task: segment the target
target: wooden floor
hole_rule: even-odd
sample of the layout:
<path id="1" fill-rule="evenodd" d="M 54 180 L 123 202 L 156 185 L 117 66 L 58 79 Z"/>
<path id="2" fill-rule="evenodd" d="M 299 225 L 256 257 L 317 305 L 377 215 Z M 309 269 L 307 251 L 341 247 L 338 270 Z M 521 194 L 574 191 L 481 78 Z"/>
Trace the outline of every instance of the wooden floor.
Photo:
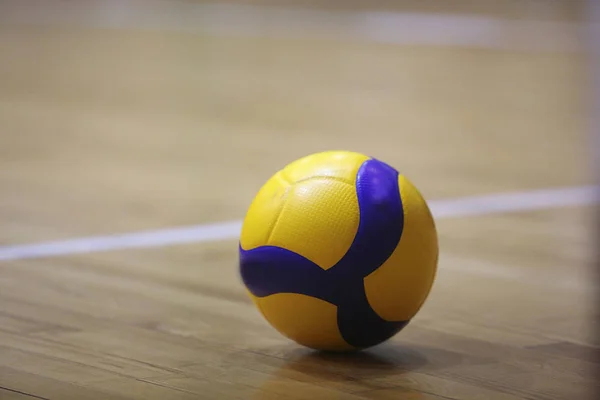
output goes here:
<path id="1" fill-rule="evenodd" d="M 239 220 L 262 183 L 275 171 L 296 158 L 329 148 L 361 151 L 391 163 L 409 177 L 432 200 L 590 185 L 586 124 L 586 55 L 578 50 L 522 51 L 505 48 L 378 43 L 366 40 L 212 34 L 153 28 L 107 28 L 84 21 L 43 23 L 44 11 L 16 0 L 2 3 L 0 11 L 36 15 L 30 22 L 5 17 L 0 26 L 0 245 L 7 247 L 55 240 Z M 266 324 L 246 295 L 238 277 L 236 239 L 0 261 L 0 399 L 310 399 L 542 399 L 591 400 L 599 381 L 592 375 L 599 359 L 600 341 L 591 325 L 599 318 L 592 299 L 597 287 L 590 274 L 597 239 L 592 233 L 591 205 L 532 209 L 467 217 L 450 214 L 437 218 L 441 250 L 439 275 L 426 305 L 410 325 L 389 342 L 360 354 L 340 356 L 318 354 L 291 343 Z M 543 14 L 548 20 L 578 23 L 574 3 L 554 1 Z M 473 15 L 513 18 L 521 13 L 502 2 L 481 2 Z M 419 11 L 468 13 L 468 2 L 456 2 Z M 161 17 L 189 2 L 173 2 L 157 11 L 149 5 L 138 9 Z M 89 17 L 93 7 L 108 20 L 98 4 L 84 1 L 76 8 Z M 60 1 L 49 1 L 46 17 L 61 15 Z M 540 9 L 520 11 L 531 19 Z M 392 7 L 379 1 L 378 10 Z M 344 11 L 343 2 L 332 9 Z"/>

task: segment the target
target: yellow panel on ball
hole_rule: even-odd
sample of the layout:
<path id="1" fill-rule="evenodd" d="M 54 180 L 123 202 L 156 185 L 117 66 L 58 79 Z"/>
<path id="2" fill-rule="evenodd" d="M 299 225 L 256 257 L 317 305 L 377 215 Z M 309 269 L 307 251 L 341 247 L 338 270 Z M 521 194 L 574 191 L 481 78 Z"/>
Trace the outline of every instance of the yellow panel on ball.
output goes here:
<path id="1" fill-rule="evenodd" d="M 360 167 L 369 157 L 359 153 L 347 151 L 327 151 L 316 153 L 299 159 L 287 165 L 282 171 L 284 178 L 291 183 L 295 183 L 307 179 L 318 177 L 331 177 L 348 183 L 354 186 L 357 173 Z"/>
<path id="2" fill-rule="evenodd" d="M 365 289 L 368 300 L 372 308 L 379 316 L 388 321 L 409 320 L 415 316 L 428 296 L 434 281 L 437 269 L 438 253 L 438 240 L 434 220 L 426 202 L 415 186 L 406 177 L 399 175 L 399 184 L 404 213 L 404 225 L 400 243 L 387 261 L 371 274 L 365 278 Z"/>
<path id="3" fill-rule="evenodd" d="M 326 349 L 332 351 L 341 351 L 354 349 L 342 337 L 339 331 L 337 323 L 337 306 L 316 298 L 300 294 L 290 293 L 280 293 L 260 298 L 251 295 L 255 304 L 268 322 L 283 335 L 304 346 L 318 350 Z"/>
<path id="4" fill-rule="evenodd" d="M 368 157 L 358 153 L 343 151 L 328 151 L 307 156 L 291 163 L 275 175 L 263 186 L 250 206 L 244 222 L 240 240 L 242 248 L 247 250 L 261 246 L 278 246 L 302 255 L 324 269 L 329 269 L 339 261 L 348 250 L 354 239 L 359 225 L 359 209 L 355 186 L 358 170 Z"/>
<path id="5" fill-rule="evenodd" d="M 296 183 L 290 190 L 285 204 L 274 227 L 269 240 L 269 245 L 278 246 L 302 255 L 324 269 L 328 269 L 335 265 L 349 249 L 355 237 L 359 223 L 359 207 L 355 188 L 347 183 L 328 178 L 316 178 Z"/>
<path id="6" fill-rule="evenodd" d="M 261 246 L 266 245 L 270 234 L 285 203 L 290 186 L 281 176 L 280 171 L 267 181 L 259 191 L 250 206 L 244 220 L 240 237 L 240 243 L 241 247 L 247 250 Z"/>

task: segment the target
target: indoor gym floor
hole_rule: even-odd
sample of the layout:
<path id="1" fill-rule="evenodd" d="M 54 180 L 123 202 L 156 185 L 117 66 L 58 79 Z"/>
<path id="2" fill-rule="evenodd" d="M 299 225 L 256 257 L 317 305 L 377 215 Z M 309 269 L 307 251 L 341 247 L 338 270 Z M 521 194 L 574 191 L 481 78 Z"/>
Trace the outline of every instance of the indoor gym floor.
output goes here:
<path id="1" fill-rule="evenodd" d="M 476 8 L 463 1 L 369 5 L 382 13 L 370 14 L 376 24 L 391 18 L 385 29 L 368 28 L 360 2 L 330 2 L 326 11 L 274 11 L 247 4 L 242 8 L 206 8 L 198 2 L 77 2 L 15 0 L 0 2 L 0 399 L 412 399 L 587 399 L 598 384 L 591 373 L 599 358 L 600 341 L 592 328 L 595 282 L 590 274 L 596 237 L 592 233 L 587 114 L 587 55 L 578 36 L 577 3 L 564 1 L 478 2 Z M 408 176 L 431 202 L 439 232 L 441 252 L 438 277 L 426 305 L 408 327 L 387 343 L 356 355 L 324 355 L 296 346 L 267 325 L 244 292 L 237 271 L 237 229 L 254 193 L 272 173 L 298 157 L 326 149 L 353 149 L 386 160 Z M 317 2 L 287 2 L 287 6 L 317 7 Z M 410 19 L 411 24 L 393 24 L 394 17 Z"/>

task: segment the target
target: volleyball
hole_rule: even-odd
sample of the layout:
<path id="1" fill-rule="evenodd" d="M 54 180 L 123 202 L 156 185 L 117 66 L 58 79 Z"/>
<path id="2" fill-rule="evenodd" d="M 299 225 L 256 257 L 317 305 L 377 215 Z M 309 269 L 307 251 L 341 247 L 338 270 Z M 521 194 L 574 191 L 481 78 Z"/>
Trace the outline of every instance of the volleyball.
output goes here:
<path id="1" fill-rule="evenodd" d="M 364 349 L 383 343 L 397 334 L 413 319 L 428 297 L 435 279 L 438 261 L 438 238 L 435 223 L 426 200 L 412 182 L 387 163 L 360 153 L 345 151 L 328 151 L 309 155 L 292 162 L 276 173 L 261 187 L 250 205 L 243 222 L 239 245 L 239 264 L 241 279 L 255 305 L 267 322 L 284 336 L 303 346 L 324 351 L 350 351 Z"/>

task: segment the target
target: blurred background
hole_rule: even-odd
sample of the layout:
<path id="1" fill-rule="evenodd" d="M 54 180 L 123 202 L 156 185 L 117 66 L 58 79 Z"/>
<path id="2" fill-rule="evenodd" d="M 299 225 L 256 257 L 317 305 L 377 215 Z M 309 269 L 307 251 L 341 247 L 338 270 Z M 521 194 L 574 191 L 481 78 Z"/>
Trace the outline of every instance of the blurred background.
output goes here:
<path id="1" fill-rule="evenodd" d="M 43 398 L 186 398 L 249 398 L 343 398 L 371 388 L 364 398 L 591 399 L 599 345 L 596 270 L 598 246 L 595 186 L 599 179 L 598 20 L 593 0 L 408 0 L 386 1 L 245 0 L 210 2 L 187 0 L 0 0 L 0 387 L 0 399 L 31 395 Z M 331 149 L 355 150 L 386 161 L 408 176 L 432 204 L 440 235 L 440 274 L 427 305 L 398 341 L 419 354 L 412 358 L 394 348 L 371 359 L 345 362 L 299 356 L 294 347 L 263 323 L 238 283 L 236 242 L 240 221 L 259 187 L 279 168 L 306 154 Z M 209 365 L 236 369 L 227 381 Z"/>
<path id="2" fill-rule="evenodd" d="M 583 2 L 558 0 L 498 1 L 361 2 L 205 3 L 198 1 L 40 1 L 1 1 L 2 45 L 1 81 L 4 167 L 4 214 L 11 216 L 4 240 L 22 242 L 106 231 L 118 231 L 203 221 L 206 216 L 217 221 L 241 215 L 258 185 L 277 168 L 307 153 L 332 148 L 355 149 L 388 160 L 414 178 L 430 198 L 588 183 L 591 177 L 589 148 L 590 80 Z M 27 209 L 22 202 L 44 198 L 46 207 Z M 68 205 L 73 222 L 53 209 Z M 223 186 L 224 176 L 235 181 Z M 20 236 L 28 221 L 34 224 Z"/>

